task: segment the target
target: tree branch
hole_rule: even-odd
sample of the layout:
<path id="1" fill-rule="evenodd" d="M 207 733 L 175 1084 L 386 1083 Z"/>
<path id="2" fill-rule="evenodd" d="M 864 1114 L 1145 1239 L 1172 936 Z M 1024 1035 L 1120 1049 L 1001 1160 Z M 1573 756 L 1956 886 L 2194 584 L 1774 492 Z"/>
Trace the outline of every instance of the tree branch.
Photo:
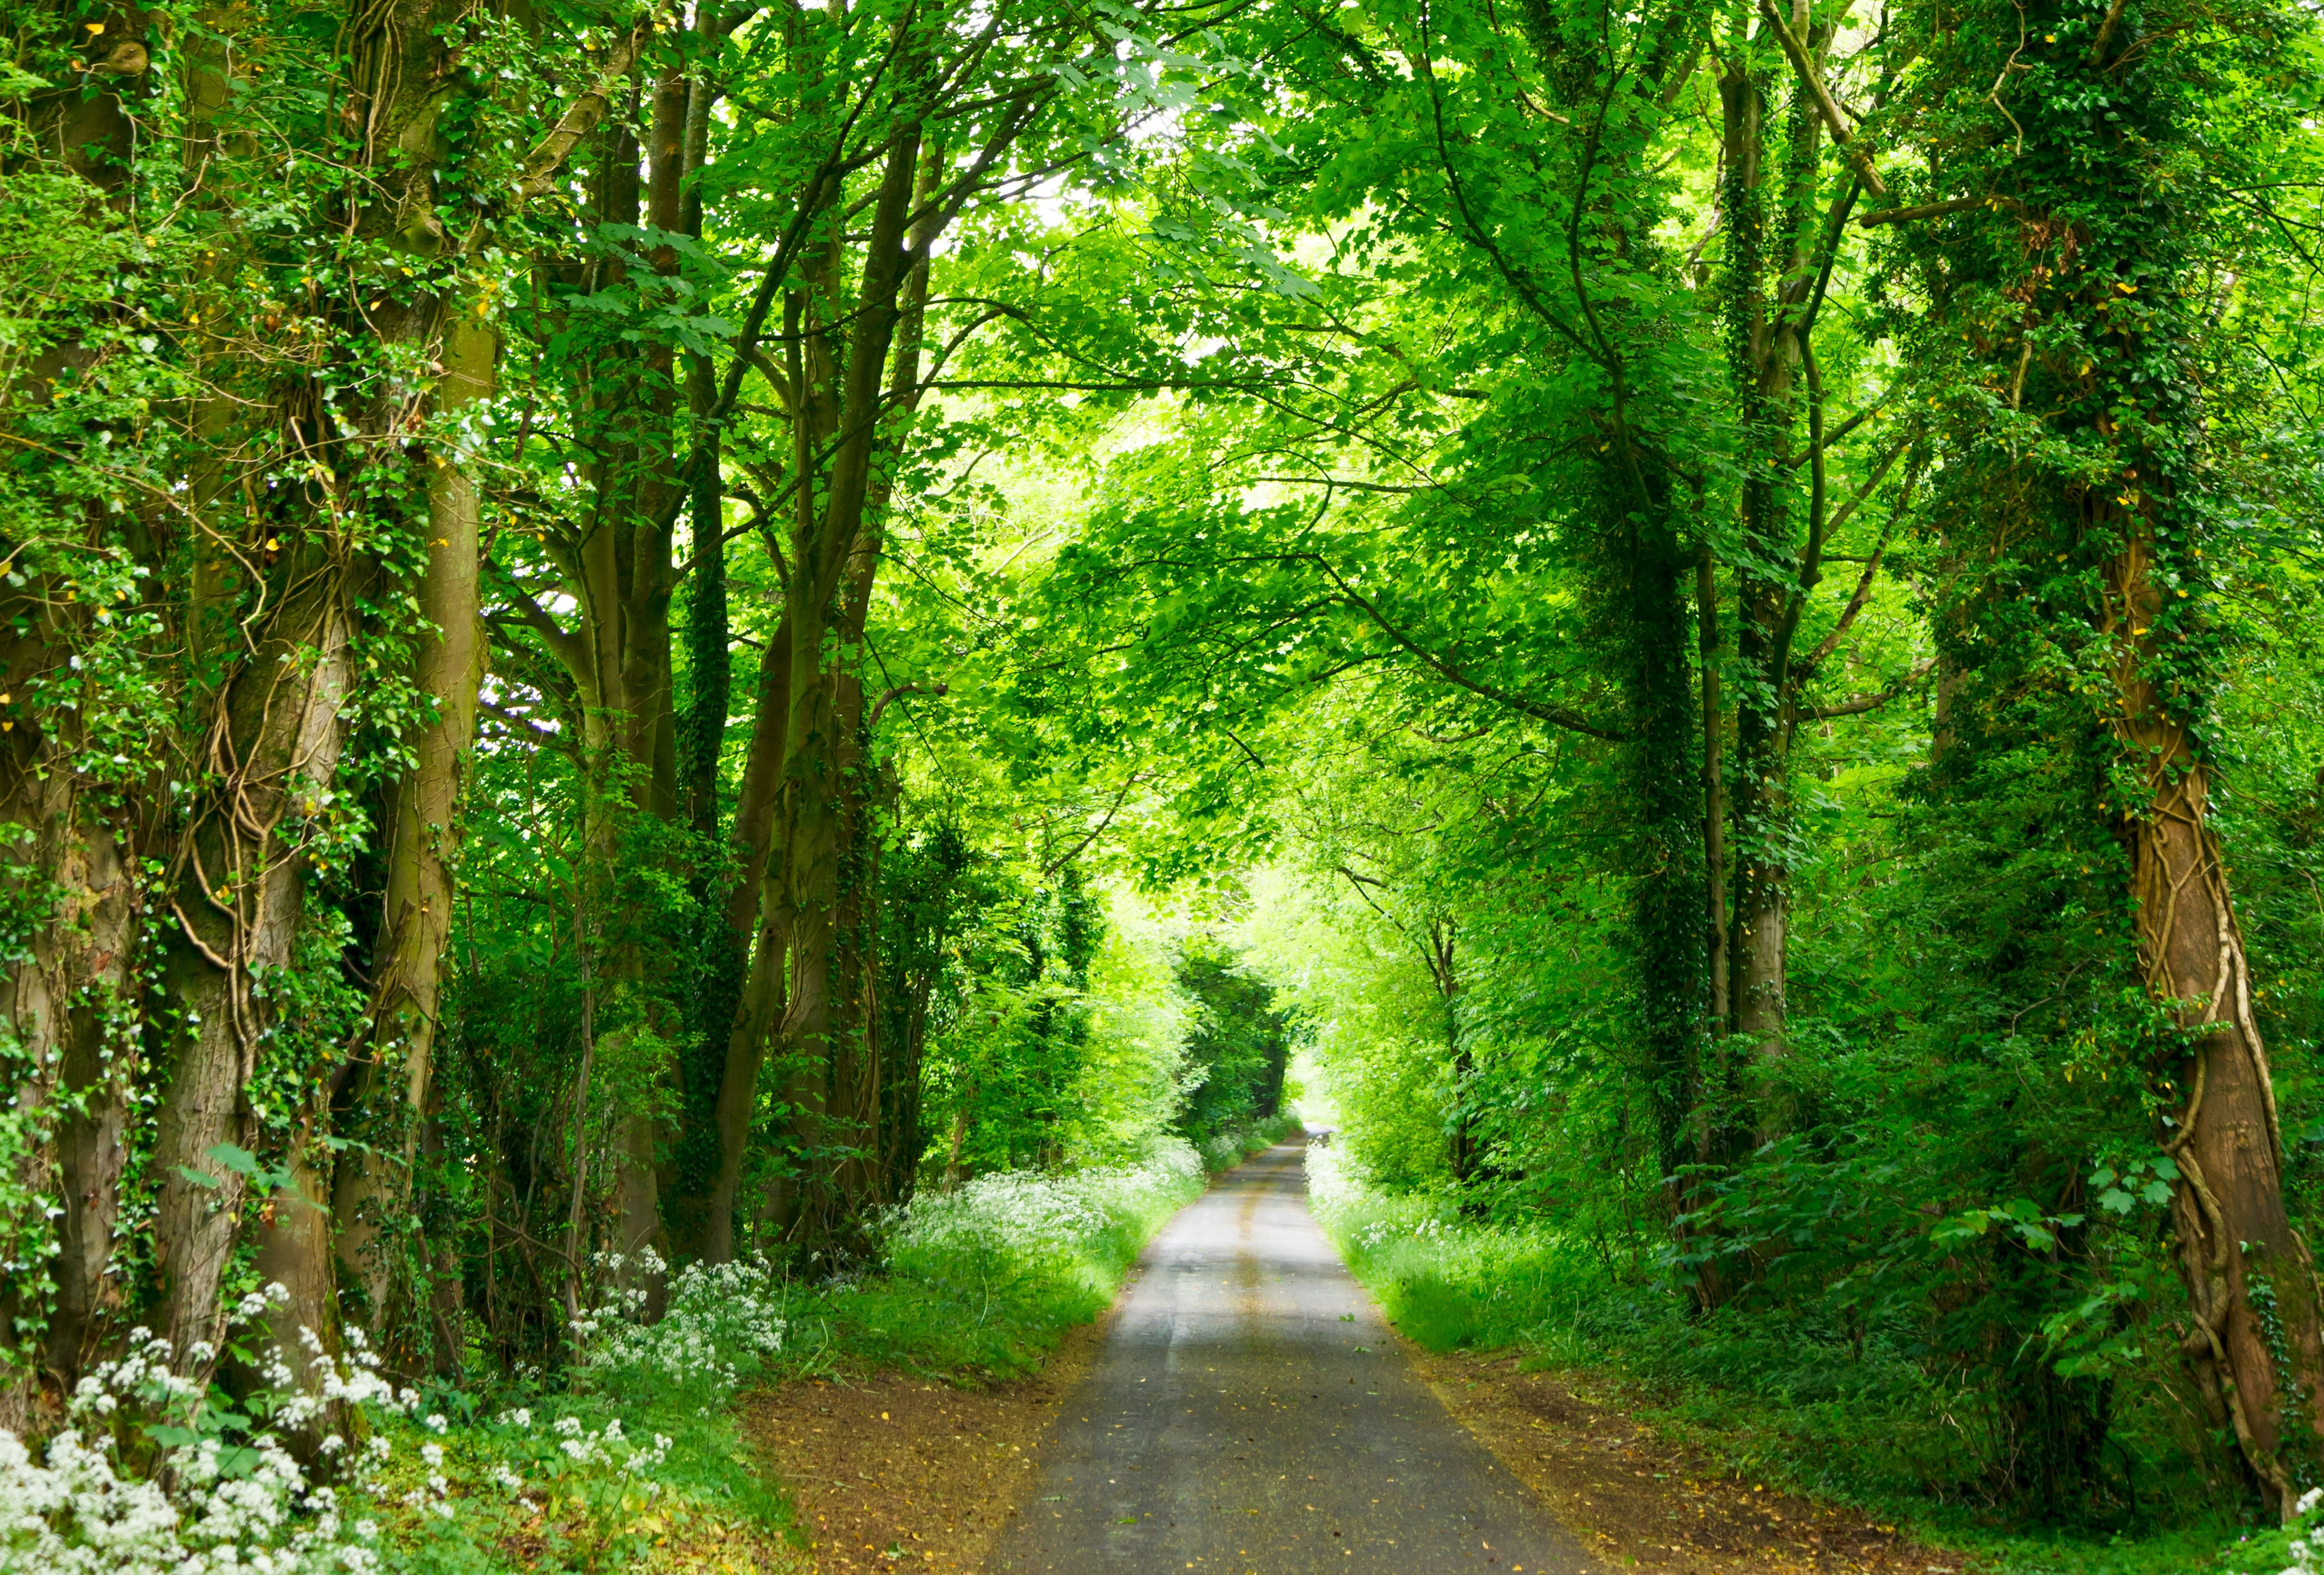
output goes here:
<path id="1" fill-rule="evenodd" d="M 1474 693 L 1540 721 L 1609 742 L 1624 742 L 1624 735 L 1596 726 L 1575 711 L 1528 699 L 1469 676 L 1447 660 L 1423 647 L 1388 620 L 1374 605 L 1343 579 L 1320 554 L 1305 554 L 1334 585 L 1347 601 L 1360 609 L 1381 632 L 1441 677 Z"/>
<path id="2" fill-rule="evenodd" d="M 1046 876 L 1073 861 L 1108 829 L 1126 801 L 1128 792 L 1141 779 L 1133 773 L 1124 782 L 1112 804 L 1100 820 L 1069 852 L 1044 865 L 1042 873 Z"/>
<path id="3" fill-rule="evenodd" d="M 1854 222 L 1860 227 L 1872 227 L 1884 225 L 1906 223 L 1986 207 L 1990 199 L 1982 198 L 1963 198 L 1895 208 L 1877 210 L 1858 216 Z"/>
<path id="4" fill-rule="evenodd" d="M 543 195 L 554 183 L 556 173 L 574 146 L 595 127 L 607 108 L 613 95 L 628 77 L 652 27 L 650 16 L 641 22 L 613 51 L 592 87 L 569 107 L 551 129 L 528 154 L 522 165 L 523 174 L 517 183 L 517 194 L 525 199 Z"/>
<path id="5" fill-rule="evenodd" d="M 1889 195 L 1875 169 L 1868 151 L 1860 140 L 1852 136 L 1838 107 L 1825 87 L 1803 43 L 1793 32 L 1771 0 L 1759 0 L 1759 11 L 1775 35 L 1814 103 L 1836 144 L 1875 194 L 1885 199 Z"/>
<path id="6" fill-rule="evenodd" d="M 1933 669 L 1933 662 L 1925 661 L 1915 665 L 1906 677 L 1888 689 L 1873 694 L 1855 696 L 1847 701 L 1832 706 L 1809 708 L 1806 713 L 1812 719 L 1822 720 L 1866 713 L 1874 710 L 1915 688 Z"/>
<path id="7" fill-rule="evenodd" d="M 586 653 L 581 637 L 567 630 L 528 593 L 505 569 L 488 557 L 483 561 L 501 578 L 503 588 L 515 606 L 522 623 L 539 634 L 558 657 L 570 667 L 585 660 Z"/>

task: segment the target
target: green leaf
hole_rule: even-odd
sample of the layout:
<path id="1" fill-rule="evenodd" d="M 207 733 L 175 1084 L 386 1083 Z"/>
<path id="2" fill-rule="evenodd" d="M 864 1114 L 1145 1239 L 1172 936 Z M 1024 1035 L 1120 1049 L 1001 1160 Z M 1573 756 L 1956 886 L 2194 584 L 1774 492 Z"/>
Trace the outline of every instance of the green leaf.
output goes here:
<path id="1" fill-rule="evenodd" d="M 256 1157 L 245 1149 L 229 1143 L 219 1143 L 206 1151 L 205 1156 L 229 1171 L 249 1179 L 256 1179 L 262 1172 L 262 1166 Z"/>

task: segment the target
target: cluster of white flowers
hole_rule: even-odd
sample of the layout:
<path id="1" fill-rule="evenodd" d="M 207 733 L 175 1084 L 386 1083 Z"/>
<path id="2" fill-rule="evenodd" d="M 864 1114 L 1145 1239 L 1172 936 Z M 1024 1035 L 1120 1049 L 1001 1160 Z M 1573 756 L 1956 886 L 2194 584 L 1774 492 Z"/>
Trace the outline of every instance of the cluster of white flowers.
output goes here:
<path id="1" fill-rule="evenodd" d="M 1158 1144 L 1139 1164 L 1065 1172 L 1019 1171 L 986 1172 L 951 1192 L 923 1191 L 888 1225 L 887 1240 L 890 1253 L 927 1252 L 947 1255 L 1044 1254 L 1070 1250 L 1123 1219 L 1164 1200 L 1176 1204 L 1200 1191 L 1204 1163 L 1189 1144 L 1174 1138 Z"/>
<path id="2" fill-rule="evenodd" d="M 622 1377 L 652 1377 L 676 1386 L 708 1385 L 715 1393 L 706 1401 L 730 1394 L 754 1374 L 762 1359 L 781 1351 L 788 1325 L 782 1312 L 786 1287 L 775 1269 L 764 1258 L 713 1265 L 689 1265 L 669 1282 L 665 1311 L 658 1322 L 643 1323 L 646 1299 L 642 1291 L 614 1292 L 574 1327 L 584 1351 L 583 1365 L 592 1385 L 604 1390 Z M 649 1247 L 643 1267 L 653 1279 L 661 1277 L 664 1266 Z"/>
<path id="3" fill-rule="evenodd" d="M 1157 1142 L 1136 1165 L 1097 1168 L 1077 1173 L 1067 1179 L 1085 1201 L 1111 1217 L 1124 1218 L 1157 1208 L 1175 1208 L 1200 1193 L 1205 1180 L 1204 1165 L 1192 1146 L 1180 1138 Z"/>
<path id="4" fill-rule="evenodd" d="M 632 1260 L 618 1253 L 598 1253 L 591 1258 L 599 1285 L 596 1300 L 571 1321 L 570 1333 L 585 1357 L 600 1340 L 600 1337 L 622 1326 L 642 1321 L 647 1316 L 650 1295 L 649 1285 L 659 1281 L 666 1272 L 666 1264 L 650 1245 L 638 1255 L 633 1271 L 622 1272 Z"/>
<path id="5" fill-rule="evenodd" d="M 2302 1525 L 2302 1533 L 2289 1543 L 2287 1551 L 2293 1561 L 2282 1571 L 2282 1575 L 2318 1575 L 2324 1566 L 2324 1539 L 2314 1539 L 2309 1534 L 2314 1528 Z M 2313 1488 L 2302 1495 L 2294 1505 L 2295 1515 L 2304 1523 L 2324 1505 L 2324 1488 Z"/>
<path id="6" fill-rule="evenodd" d="M 644 1479 L 643 1490 L 649 1497 L 659 1493 L 659 1484 L 649 1478 L 665 1463 L 673 1438 L 656 1432 L 649 1444 L 631 1439 L 617 1416 L 595 1431 L 571 1413 L 556 1418 L 544 1435 L 534 1432 L 532 1412 L 522 1407 L 502 1413 L 495 1422 L 520 1436 L 520 1445 L 538 1440 L 541 1445 L 553 1441 L 555 1447 L 532 1449 L 530 1463 L 546 1494 L 553 1495 L 559 1484 L 570 1486 L 580 1478 L 597 1484 L 622 1476 Z M 542 1506 L 530 1496 L 535 1486 L 503 1459 L 493 1466 L 491 1478 L 518 1506 L 536 1511 Z"/>
<path id="7" fill-rule="evenodd" d="M 1457 1236 L 1459 1228 L 1444 1200 L 1425 1197 L 1389 1198 L 1374 1191 L 1352 1157 L 1338 1144 L 1309 1146 L 1305 1159 L 1310 1209 L 1330 1236 L 1369 1255 L 1403 1239 L 1433 1242 Z"/>
<path id="8" fill-rule="evenodd" d="M 0 1430 L 0 1575 L 369 1575 L 378 1568 L 374 1523 L 343 1518 L 341 1495 L 369 1495 L 390 1449 L 375 1435 L 346 1462 L 339 1487 L 312 1481 L 281 1441 L 281 1433 L 308 1428 L 333 1404 L 403 1405 L 376 1372 L 377 1358 L 355 1337 L 350 1357 L 331 1361 L 311 1334 L 305 1336 L 315 1385 L 300 1385 L 279 1349 L 263 1369 L 268 1390 L 253 1398 L 252 1412 L 272 1418 L 273 1428 L 236 1444 L 198 1426 L 207 1386 L 174 1369 L 171 1342 L 139 1329 L 124 1357 L 100 1366 L 81 1380 L 69 1405 L 70 1426 L 54 1435 L 38 1459 L 15 1434 Z M 118 1459 L 124 1439 L 154 1439 L 161 1445 L 154 1458 L 131 1471 Z M 238 1305 L 235 1320 L 246 1324 L 288 1295 L 279 1285 Z M 335 1433 L 321 1441 L 327 1455 L 346 1454 L 349 1441 Z"/>
<path id="9" fill-rule="evenodd" d="M 1333 1144 L 1309 1145 L 1305 1159 L 1310 1209 L 1327 1230 L 1335 1233 L 1349 1216 L 1370 1200 L 1365 1178 L 1342 1145 Z"/>
<path id="10" fill-rule="evenodd" d="M 1440 1215 L 1401 1209 L 1397 1217 L 1372 1219 L 1356 1231 L 1353 1237 L 1360 1249 L 1367 1253 L 1376 1252 L 1391 1242 L 1406 1238 L 1423 1241 L 1437 1240 L 1452 1234 L 1452 1228 Z"/>
<path id="11" fill-rule="evenodd" d="M 444 1471 L 445 1451 L 441 1446 L 431 1441 L 421 1446 L 420 1453 L 429 1474 L 423 1485 L 405 1493 L 400 1501 L 407 1507 L 419 1512 L 434 1514 L 447 1519 L 454 1518 L 455 1512 L 450 1502 L 450 1484 Z"/>

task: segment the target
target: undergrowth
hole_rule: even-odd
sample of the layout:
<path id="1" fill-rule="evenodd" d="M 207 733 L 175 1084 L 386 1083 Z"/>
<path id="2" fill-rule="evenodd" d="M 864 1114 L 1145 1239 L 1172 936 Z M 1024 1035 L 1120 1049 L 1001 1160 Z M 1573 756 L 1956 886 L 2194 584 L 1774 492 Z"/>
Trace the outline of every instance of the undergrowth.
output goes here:
<path id="1" fill-rule="evenodd" d="M 604 1264 L 605 1296 L 573 1326 L 579 1357 L 561 1375 L 528 1375 L 493 1385 L 397 1390 L 362 1365 L 344 1366 L 335 1445 L 302 1466 L 282 1441 L 313 1413 L 280 1363 L 255 1398 L 196 1389 L 168 1377 L 168 1351 L 146 1342 L 117 1402 L 93 1391 L 82 1410 L 106 1422 L 28 1447 L 0 1432 L 0 1575 L 69 1570 L 272 1575 L 493 1575 L 498 1571 L 805 1571 L 787 1502 L 738 1425 L 735 1397 L 755 1384 L 889 1369 L 967 1385 L 1028 1372 L 1073 1327 L 1099 1314 L 1148 1239 L 1220 1170 L 1280 1138 L 1294 1123 L 1275 1119 L 1194 1147 L 1169 1139 L 1137 1164 L 1059 1172 L 994 1172 L 951 1191 L 930 1191 L 880 1227 L 877 1258 L 844 1273 L 811 1277 L 754 1263 L 687 1268 L 669 1278 L 665 1311 L 649 1321 L 644 1284 L 662 1272 L 657 1262 Z"/>
<path id="2" fill-rule="evenodd" d="M 1977 1390 L 1920 1359 L 1904 1331 L 1820 1327 L 1806 1318 L 1758 1309 L 1696 1315 L 1664 1276 L 1594 1240 L 1540 1225 L 1465 1218 L 1451 1198 L 1374 1187 L 1342 1149 L 1312 1147 L 1308 1164 L 1312 1209 L 1356 1274 L 1402 1332 L 1431 1350 L 1521 1351 L 1528 1367 L 1552 1370 L 1733 1469 L 1905 1524 L 1925 1542 L 1959 1550 L 2001 1575 L 2307 1575 L 2324 1561 L 2324 1545 L 2310 1551 L 2303 1531 L 2266 1527 L 2181 1449 L 2163 1420 L 2140 1411 L 2153 1396 L 2127 1399 L 2108 1457 L 2133 1508 L 2110 1519 L 2006 1517 L 1979 1470 L 1992 1440 Z"/>

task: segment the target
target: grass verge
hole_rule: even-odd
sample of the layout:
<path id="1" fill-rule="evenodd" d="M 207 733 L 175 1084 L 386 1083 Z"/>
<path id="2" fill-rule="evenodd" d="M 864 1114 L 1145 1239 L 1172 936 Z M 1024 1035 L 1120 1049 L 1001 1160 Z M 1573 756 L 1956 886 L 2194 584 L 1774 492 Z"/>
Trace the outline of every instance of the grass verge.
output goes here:
<path id="1" fill-rule="evenodd" d="M 737 1423 L 733 1395 L 753 1383 L 889 1371 L 957 1385 L 980 1385 L 1031 1372 L 1070 1329 L 1099 1316 L 1150 1238 L 1220 1171 L 1278 1141 L 1297 1124 L 1286 1116 L 1222 1134 L 1201 1150 L 1167 1143 L 1139 1164 L 1065 1172 L 1009 1172 L 978 1177 L 955 1191 L 926 1193 L 882 1233 L 878 1265 L 815 1280 L 742 1266 L 678 1277 L 662 1321 L 643 1325 L 617 1299 L 599 1311 L 589 1359 L 560 1391 L 442 1401 L 460 1413 L 438 1433 L 401 1420 L 387 1484 L 400 1508 L 382 1541 L 385 1567 L 414 1575 L 491 1575 L 502 1570 L 591 1572 L 607 1569 L 791 1571 L 807 1569 L 792 1511 Z"/>
<path id="2" fill-rule="evenodd" d="M 1464 1220 L 1444 1199 L 1390 1195 L 1370 1187 L 1340 1150 L 1310 1150 L 1311 1200 L 1316 1215 L 1356 1275 L 1403 1333 L 1429 1350 L 1522 1351 L 1526 1367 L 1557 1371 L 1731 1469 L 1906 1525 L 1922 1543 L 1956 1549 L 2000 1575 L 2310 1575 L 2324 1560 L 2308 1549 L 2308 1531 L 2259 1527 L 2176 1483 L 2140 1517 L 2116 1527 L 2045 1527 L 2012 1524 L 1997 1515 L 1972 1473 L 1978 1454 L 1964 1430 L 1979 1425 L 1956 1394 L 1903 1349 L 1873 1337 L 1836 1343 L 1827 1332 L 1768 1318 L 1691 1320 L 1677 1299 L 1586 1242 L 1546 1228 Z"/>
<path id="3" fill-rule="evenodd" d="M 1028 1373 L 1070 1329 L 1102 1312 L 1148 1239 L 1220 1170 L 1280 1138 L 1292 1124 L 1277 1120 L 1222 1135 L 1202 1151 L 1172 1140 L 1133 1166 L 982 1175 L 953 1192 L 929 1192 L 881 1226 L 875 1266 L 809 1280 L 759 1263 L 689 1268 L 669 1279 L 663 1315 L 644 1317 L 659 1263 L 605 1264 L 605 1297 L 574 1329 L 582 1357 L 552 1380 L 423 1393 L 392 1386 L 360 1344 L 319 1367 L 325 1393 L 308 1394 L 278 1355 L 258 1391 L 237 1398 L 171 1373 L 168 1346 L 141 1332 L 130 1356 L 102 1369 L 62 1430 L 38 1454 L 0 1431 L 0 1575 L 217 1575 L 247 1567 L 280 1575 L 497 1575 L 497 1571 L 793 1573 L 809 1568 L 794 1515 L 762 1453 L 744 1438 L 734 1402 L 746 1387 L 788 1378 L 890 1372 L 965 1385 Z M 254 1295 L 236 1310 L 235 1329 L 260 1331 L 270 1300 Z M 303 1457 L 281 1441 L 320 1442 Z"/>

